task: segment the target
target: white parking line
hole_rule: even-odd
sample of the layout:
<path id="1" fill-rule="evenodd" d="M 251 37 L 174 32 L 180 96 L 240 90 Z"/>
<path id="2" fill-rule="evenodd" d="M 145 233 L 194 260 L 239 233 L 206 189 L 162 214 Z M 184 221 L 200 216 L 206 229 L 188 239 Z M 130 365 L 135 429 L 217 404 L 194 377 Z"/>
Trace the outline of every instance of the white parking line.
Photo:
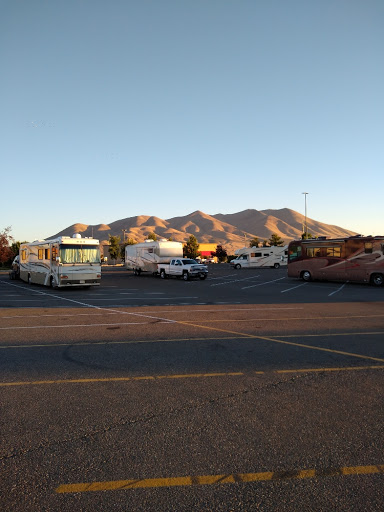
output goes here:
<path id="1" fill-rule="evenodd" d="M 226 281 L 222 283 L 216 283 L 211 285 L 211 287 L 216 286 L 217 286 L 234 283 L 237 282 L 248 281 L 252 279 L 254 279 L 260 277 L 260 275 L 255 275 L 250 277 L 242 279 L 235 279 L 228 281 Z"/>
<path id="2" fill-rule="evenodd" d="M 282 290 L 281 293 L 284 293 L 295 289 L 306 285 L 309 283 L 306 282 L 301 284 L 300 284 L 296 286 L 292 287 L 288 289 Z"/>
<path id="3" fill-rule="evenodd" d="M 347 283 L 344 283 L 343 285 L 336 290 L 331 293 L 328 295 L 329 297 L 337 293 L 343 289 Z"/>
<path id="4" fill-rule="evenodd" d="M 274 279 L 276 280 L 268 281 L 264 282 L 249 286 L 240 288 L 242 289 L 242 290 L 254 287 L 263 286 L 263 285 L 275 282 L 286 279 L 285 277 L 281 277 L 283 278 Z"/>

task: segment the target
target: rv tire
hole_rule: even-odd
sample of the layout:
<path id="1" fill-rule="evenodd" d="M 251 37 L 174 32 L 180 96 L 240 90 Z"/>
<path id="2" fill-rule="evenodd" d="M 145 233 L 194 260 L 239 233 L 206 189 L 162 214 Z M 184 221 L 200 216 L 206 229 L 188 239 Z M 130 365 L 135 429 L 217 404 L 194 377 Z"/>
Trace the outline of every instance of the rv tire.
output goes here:
<path id="1" fill-rule="evenodd" d="M 384 278 L 383 274 L 380 274 L 376 273 L 371 276 L 371 284 L 375 286 L 382 286 L 384 282 Z"/>
<path id="2" fill-rule="evenodd" d="M 234 268 L 236 269 L 240 269 L 241 267 L 241 265 L 240 264 L 236 264 Z"/>
<path id="3" fill-rule="evenodd" d="M 276 269 L 280 268 L 280 264 L 279 263 L 275 263 L 274 266 L 275 270 Z"/>
<path id="4" fill-rule="evenodd" d="M 32 283 L 32 279 L 30 274 L 28 274 L 28 279 L 27 280 L 29 285 L 33 284 Z"/>
<path id="5" fill-rule="evenodd" d="M 312 279 L 311 273 L 308 271 L 303 271 L 301 275 L 302 279 L 307 282 L 311 281 Z"/>

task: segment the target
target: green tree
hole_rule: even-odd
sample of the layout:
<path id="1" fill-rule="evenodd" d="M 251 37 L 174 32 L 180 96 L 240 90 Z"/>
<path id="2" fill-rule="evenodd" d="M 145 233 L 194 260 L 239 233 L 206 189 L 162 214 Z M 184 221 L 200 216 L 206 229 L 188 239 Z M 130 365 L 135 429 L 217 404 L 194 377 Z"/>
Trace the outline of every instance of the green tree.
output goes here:
<path id="1" fill-rule="evenodd" d="M 264 247 L 268 247 L 269 245 L 269 244 L 268 240 L 263 240 L 262 245 Z"/>
<path id="2" fill-rule="evenodd" d="M 112 259 L 115 260 L 119 257 L 121 249 L 120 248 L 120 244 L 121 238 L 122 237 L 118 236 L 109 235 L 109 244 L 108 251 Z"/>
<path id="3" fill-rule="evenodd" d="M 158 239 L 157 235 L 153 232 L 149 232 L 147 235 L 147 239 L 150 240 L 156 241 Z"/>
<path id="4" fill-rule="evenodd" d="M 304 239 L 310 239 L 315 238 L 311 233 L 307 232 L 303 232 L 301 238 Z"/>
<path id="5" fill-rule="evenodd" d="M 249 245 L 250 248 L 254 247 L 258 247 L 258 246 L 260 242 L 258 237 L 255 237 L 250 240 Z"/>
<path id="6" fill-rule="evenodd" d="M 216 250 L 216 251 L 211 253 L 213 257 L 214 256 L 217 257 L 219 263 L 221 263 L 227 260 L 227 251 L 221 246 L 223 245 L 217 245 Z"/>
<path id="7" fill-rule="evenodd" d="M 9 226 L 0 232 L 0 264 L 7 263 L 11 261 L 14 254 L 10 246 L 14 241 L 13 237 L 10 235 L 11 227 Z"/>
<path id="8" fill-rule="evenodd" d="M 125 261 L 125 250 L 126 246 L 131 245 L 135 245 L 137 242 L 132 238 L 128 238 L 124 241 L 126 242 L 120 247 L 120 256 L 123 261 Z"/>
<path id="9" fill-rule="evenodd" d="M 191 235 L 183 248 L 183 253 L 184 257 L 190 258 L 194 259 L 200 256 L 200 252 L 198 251 L 199 247 L 199 245 L 195 236 Z"/>
<path id="10" fill-rule="evenodd" d="M 273 233 L 270 238 L 268 242 L 270 246 L 283 246 L 285 243 L 283 239 L 278 235 L 274 233 Z"/>

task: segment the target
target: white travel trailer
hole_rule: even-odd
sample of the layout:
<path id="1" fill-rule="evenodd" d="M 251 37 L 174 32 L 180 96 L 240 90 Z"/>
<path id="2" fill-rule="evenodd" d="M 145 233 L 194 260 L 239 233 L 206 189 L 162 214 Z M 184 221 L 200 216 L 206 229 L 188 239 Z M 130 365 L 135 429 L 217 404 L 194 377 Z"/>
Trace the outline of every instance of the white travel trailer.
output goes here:
<path id="1" fill-rule="evenodd" d="M 30 243 L 21 244 L 19 253 L 20 257 L 20 278 L 30 284 L 35 283 L 55 288 L 74 287 L 86 287 L 100 285 L 101 275 L 101 266 L 99 240 L 91 238 L 82 238 L 80 234 L 75 234 L 71 237 L 63 236 L 49 240 L 41 240 Z"/>
<path id="2" fill-rule="evenodd" d="M 183 243 L 170 241 L 162 239 L 157 241 L 147 240 L 145 242 L 132 245 L 127 245 L 125 251 L 125 268 L 134 270 L 135 274 L 138 275 L 143 271 L 158 273 L 158 263 L 169 264 L 172 258 L 183 258 Z"/>
<path id="3" fill-rule="evenodd" d="M 231 266 L 236 269 L 258 267 L 266 267 L 277 268 L 287 265 L 288 251 L 288 245 L 281 247 L 274 246 L 268 247 L 255 247 L 238 249 L 235 253 L 237 255 L 235 259 L 230 262 Z"/>

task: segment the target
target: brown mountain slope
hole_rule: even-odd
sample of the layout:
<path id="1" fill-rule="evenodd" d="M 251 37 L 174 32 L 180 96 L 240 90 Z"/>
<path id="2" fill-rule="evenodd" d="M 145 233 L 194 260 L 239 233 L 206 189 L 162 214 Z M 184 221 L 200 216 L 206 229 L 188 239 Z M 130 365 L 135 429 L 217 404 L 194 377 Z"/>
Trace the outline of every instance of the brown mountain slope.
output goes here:
<path id="1" fill-rule="evenodd" d="M 95 225 L 75 224 L 61 231 L 53 236 L 71 236 L 76 232 L 84 236 L 92 236 L 102 241 L 107 241 L 110 235 L 133 238 L 137 242 L 143 241 L 150 232 L 155 232 L 159 237 L 168 238 L 178 241 L 186 241 L 190 235 L 194 234 L 200 243 L 214 243 L 224 245 L 229 253 L 234 253 L 234 250 L 248 244 L 249 239 L 257 237 L 262 241 L 269 238 L 272 233 L 277 233 L 287 243 L 293 239 L 301 237 L 305 220 L 304 216 L 296 211 L 285 208 L 277 210 L 270 209 L 261 211 L 250 209 L 231 214 L 222 214 L 210 215 L 197 210 L 188 215 L 164 220 L 157 217 L 141 215 L 115 221 L 108 225 L 103 224 Z M 350 236 L 355 233 L 337 226 L 325 224 L 307 217 L 308 231 L 315 236 L 339 237 Z"/>

